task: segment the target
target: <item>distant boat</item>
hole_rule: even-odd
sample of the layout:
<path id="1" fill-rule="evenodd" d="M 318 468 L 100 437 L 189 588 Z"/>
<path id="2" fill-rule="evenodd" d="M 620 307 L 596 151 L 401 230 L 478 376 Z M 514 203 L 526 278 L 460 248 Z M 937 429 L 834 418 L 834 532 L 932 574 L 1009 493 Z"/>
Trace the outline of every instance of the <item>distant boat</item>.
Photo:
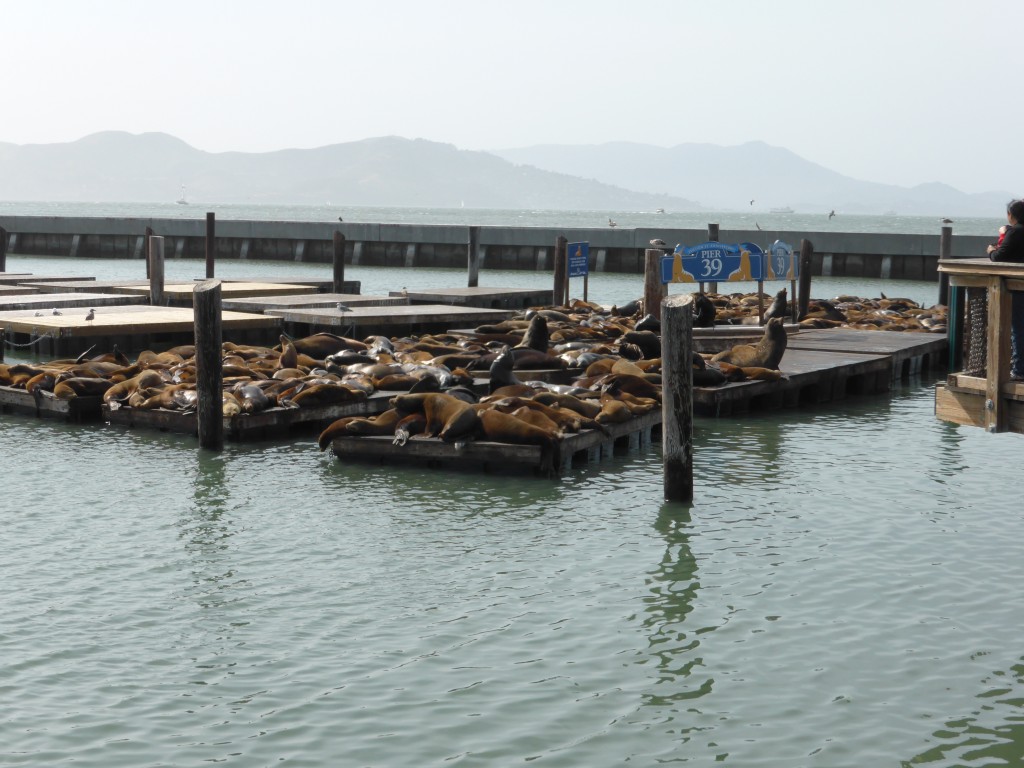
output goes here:
<path id="1" fill-rule="evenodd" d="M 795 213 L 793 209 L 787 206 L 787 207 L 774 208 L 770 208 L 770 213 L 777 214 L 790 214 Z"/>
<path id="2" fill-rule="evenodd" d="M 185 185 L 182 185 L 181 190 L 181 195 L 176 202 L 179 205 L 187 205 L 189 204 L 186 198 L 185 191 Z"/>

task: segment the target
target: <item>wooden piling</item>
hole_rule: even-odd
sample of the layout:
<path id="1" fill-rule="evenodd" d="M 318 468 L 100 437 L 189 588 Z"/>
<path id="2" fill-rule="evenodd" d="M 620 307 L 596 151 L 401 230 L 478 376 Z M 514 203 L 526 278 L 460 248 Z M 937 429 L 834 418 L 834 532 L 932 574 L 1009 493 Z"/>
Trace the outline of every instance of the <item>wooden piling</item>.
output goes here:
<path id="1" fill-rule="evenodd" d="M 941 226 L 939 249 L 939 260 L 952 258 L 952 227 L 947 225 Z M 949 307 L 949 278 L 948 274 L 944 272 L 939 272 L 939 285 L 938 304 Z"/>
<path id="2" fill-rule="evenodd" d="M 339 231 L 335 231 L 333 235 L 333 293 L 343 293 L 343 286 L 345 279 L 344 252 L 345 244 L 345 236 Z"/>
<path id="3" fill-rule="evenodd" d="M 809 304 L 811 284 L 811 268 L 813 252 L 813 244 L 808 239 L 802 239 L 800 244 L 799 267 L 798 312 L 798 319 L 803 318 L 807 313 Z"/>
<path id="4" fill-rule="evenodd" d="M 215 212 L 207 212 L 206 219 L 205 253 L 206 261 L 206 279 L 213 279 L 215 272 Z"/>
<path id="5" fill-rule="evenodd" d="M 693 498 L 693 447 L 692 443 L 693 415 L 692 383 L 693 379 L 692 353 L 693 294 L 678 294 L 664 298 L 662 305 L 661 317 L 662 375 L 662 423 L 664 496 L 667 501 L 690 503 Z"/>
<path id="6" fill-rule="evenodd" d="M 151 227 L 147 226 L 144 231 L 144 248 L 145 270 L 146 279 L 149 280 L 151 267 L 150 262 L 151 257 L 150 248 L 150 238 L 154 236 L 154 231 Z"/>
<path id="7" fill-rule="evenodd" d="M 6 346 L 6 332 L 4 328 L 0 328 L 0 363 L 4 363 L 4 354 Z"/>
<path id="8" fill-rule="evenodd" d="M 661 308 L 662 302 L 667 294 L 667 285 L 662 281 L 661 270 L 661 261 L 665 254 L 662 249 L 645 249 L 644 289 L 644 312 L 651 315 L 660 320 L 662 312 Z"/>
<path id="9" fill-rule="evenodd" d="M 567 238 L 559 234 L 556 240 L 553 263 L 553 303 L 557 306 L 563 306 L 567 304 L 568 275 Z"/>
<path id="10" fill-rule="evenodd" d="M 150 304 L 154 306 L 163 306 L 165 302 L 164 292 L 165 286 L 164 257 L 164 238 L 160 236 L 149 236 L 147 240 L 147 250 L 149 254 L 148 262 L 149 266 L 150 296 Z"/>
<path id="11" fill-rule="evenodd" d="M 8 241 L 9 239 L 7 230 L 0 225 L 0 272 L 6 272 L 6 257 L 8 246 Z"/>
<path id="12" fill-rule="evenodd" d="M 478 287 L 479 279 L 479 228 L 471 225 L 468 229 L 468 287 Z"/>
<path id="13" fill-rule="evenodd" d="M 194 327 L 196 373 L 198 438 L 200 447 L 219 451 L 223 446 L 223 374 L 221 362 L 222 350 L 222 293 L 220 280 L 206 280 L 197 284 L 193 290 Z"/>
<path id="14" fill-rule="evenodd" d="M 146 269 L 150 274 L 150 303 L 154 306 L 164 306 L 164 239 L 152 233 L 146 240 L 145 249 L 146 253 L 145 262 L 150 268 Z"/>

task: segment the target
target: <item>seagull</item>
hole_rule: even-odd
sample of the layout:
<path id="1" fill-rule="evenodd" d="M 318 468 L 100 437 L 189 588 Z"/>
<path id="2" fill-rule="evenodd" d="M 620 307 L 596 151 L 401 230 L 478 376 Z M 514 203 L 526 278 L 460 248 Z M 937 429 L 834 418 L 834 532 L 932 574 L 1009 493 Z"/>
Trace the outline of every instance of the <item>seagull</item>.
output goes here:
<path id="1" fill-rule="evenodd" d="M 87 314 L 85 318 L 86 321 L 89 322 L 93 321 L 95 317 L 95 309 L 91 308 Z"/>
<path id="2" fill-rule="evenodd" d="M 749 204 L 752 206 L 754 204 L 755 200 L 753 199 L 751 199 Z"/>
<path id="3" fill-rule="evenodd" d="M 408 292 L 406 287 L 404 285 L 401 290 L 401 294 L 404 298 L 408 296 Z"/>
<path id="4" fill-rule="evenodd" d="M 829 220 L 835 216 L 836 214 L 834 209 L 832 209 L 829 214 L 828 217 Z"/>
<path id="5" fill-rule="evenodd" d="M 660 239 L 653 239 L 649 241 L 651 245 L 657 248 L 665 248 L 666 244 L 664 240 Z"/>
<path id="6" fill-rule="evenodd" d="M 343 217 L 340 217 L 339 215 L 338 220 L 339 222 L 343 222 Z"/>
<path id="7" fill-rule="evenodd" d="M 57 308 L 53 308 L 51 314 L 56 316 L 57 315 L 62 315 L 62 311 L 61 313 Z"/>
<path id="8" fill-rule="evenodd" d="M 950 224 L 954 223 L 952 219 L 947 218 L 943 218 L 939 221 L 944 224 Z"/>
<path id="9" fill-rule="evenodd" d="M 755 225 L 758 230 L 762 230 L 762 229 L 759 224 L 755 220 Z"/>
<path id="10" fill-rule="evenodd" d="M 339 301 L 336 305 L 336 309 L 340 312 L 344 313 L 346 312 L 350 312 L 353 310 L 349 306 Z"/>
<path id="11" fill-rule="evenodd" d="M 608 220 L 608 225 L 613 228 L 617 226 L 617 222 L 613 221 L 610 217 Z"/>
<path id="12" fill-rule="evenodd" d="M 43 316 L 43 313 L 40 311 L 36 311 L 34 314 L 34 316 L 39 317 Z"/>

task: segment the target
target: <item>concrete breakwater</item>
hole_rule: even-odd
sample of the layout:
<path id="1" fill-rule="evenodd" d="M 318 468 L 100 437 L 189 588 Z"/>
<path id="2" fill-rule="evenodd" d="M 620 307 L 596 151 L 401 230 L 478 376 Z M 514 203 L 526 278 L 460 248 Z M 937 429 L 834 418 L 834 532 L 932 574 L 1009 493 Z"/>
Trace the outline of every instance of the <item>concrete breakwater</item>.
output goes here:
<path id="1" fill-rule="evenodd" d="M 345 263 L 370 266 L 466 268 L 472 229 L 478 249 L 479 268 L 550 271 L 557 237 L 590 243 L 590 271 L 643 274 L 644 251 L 655 237 L 668 243 L 692 245 L 707 241 L 707 230 L 656 228 L 564 228 L 303 222 L 289 221 L 216 220 L 216 258 L 332 263 L 334 232 L 345 236 Z M 103 258 L 143 258 L 146 227 L 164 238 L 167 258 L 205 258 L 206 221 L 178 219 L 11 216 L 0 219 L 0 226 L 8 231 L 8 253 Z M 803 238 L 814 244 L 813 275 L 892 279 L 935 280 L 941 235 L 778 231 L 721 229 L 719 239 L 725 243 L 752 242 L 766 246 L 779 239 L 798 249 Z M 953 236 L 952 258 L 981 257 L 990 238 L 975 236 Z"/>

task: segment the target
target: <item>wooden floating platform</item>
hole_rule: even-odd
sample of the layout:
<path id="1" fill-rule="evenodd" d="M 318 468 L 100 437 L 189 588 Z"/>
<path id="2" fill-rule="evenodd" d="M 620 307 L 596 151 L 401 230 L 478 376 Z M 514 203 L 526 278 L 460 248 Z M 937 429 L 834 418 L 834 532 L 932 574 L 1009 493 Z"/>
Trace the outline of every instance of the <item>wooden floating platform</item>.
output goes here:
<path id="1" fill-rule="evenodd" d="M 224 433 L 226 438 L 236 441 L 252 441 L 276 437 L 300 430 L 321 430 L 337 419 L 350 416 L 365 416 L 378 414 L 388 409 L 390 399 L 401 393 L 380 391 L 360 400 L 326 406 L 293 408 L 277 407 L 253 414 L 244 414 L 224 419 Z M 133 428 L 145 428 L 194 435 L 198 434 L 198 419 L 195 413 L 158 409 L 136 409 L 125 406 L 115 409 L 102 404 L 102 416 L 108 423 Z"/>
<path id="2" fill-rule="evenodd" d="M 987 382 L 985 378 L 972 376 L 962 373 L 953 373 L 948 376 L 945 383 L 936 384 L 935 405 L 934 413 L 940 419 L 962 425 L 986 428 Z M 1024 433 L 1024 382 L 1010 381 L 1003 385 L 1001 392 L 1007 411 L 1007 427 L 1010 432 Z"/>
<path id="3" fill-rule="evenodd" d="M 62 281 L 75 281 L 96 280 L 93 278 L 84 278 L 79 274 L 55 274 L 51 275 L 41 274 L 20 274 L 9 272 L 4 272 L 0 277 L 0 285 L 9 286 L 19 286 L 40 283 L 58 283 Z"/>
<path id="4" fill-rule="evenodd" d="M 0 413 L 15 413 L 43 418 L 51 418 L 75 422 L 100 419 L 102 397 L 78 397 L 67 399 L 58 399 L 50 392 L 41 391 L 38 398 L 23 389 L 0 386 Z"/>
<path id="5" fill-rule="evenodd" d="M 129 286 L 149 286 L 149 280 L 129 280 L 101 281 L 90 279 L 63 279 L 61 280 L 34 282 L 30 281 L 18 284 L 24 287 L 31 288 L 43 293 L 61 293 L 92 292 L 113 293 L 114 289 Z"/>
<path id="6" fill-rule="evenodd" d="M 0 297 L 12 295 L 27 295 L 39 293 L 38 288 L 31 288 L 20 285 L 0 285 Z"/>
<path id="7" fill-rule="evenodd" d="M 316 308 L 268 309 L 265 315 L 277 317 L 287 324 L 332 329 L 350 329 L 365 334 L 377 332 L 391 332 L 412 333 L 444 330 L 454 325 L 472 324 L 477 325 L 502 321 L 512 316 L 514 311 L 440 305 L 399 305 L 384 307 L 366 306 L 352 307 L 350 312 L 342 312 L 333 307 Z"/>
<path id="8" fill-rule="evenodd" d="M 798 334 L 789 337 L 787 349 L 796 349 L 885 355 L 891 360 L 893 377 L 898 379 L 937 366 L 939 362 L 944 360 L 948 349 L 948 341 L 945 334 L 862 330 L 841 328 L 803 330 Z"/>
<path id="9" fill-rule="evenodd" d="M 14 296 L 0 295 L 0 311 L 25 310 L 44 311 L 48 312 L 53 308 L 87 308 L 139 304 L 145 303 L 146 298 L 139 296 L 133 296 L 82 292 L 80 293 L 25 294 Z M 85 311 L 80 314 L 84 317 Z"/>
<path id="10" fill-rule="evenodd" d="M 752 324 L 728 325 L 723 324 L 708 328 L 692 328 L 693 349 L 700 353 L 711 354 L 726 350 L 740 344 L 755 344 L 763 337 L 765 329 L 761 326 Z M 791 343 L 795 335 L 802 332 L 800 326 L 796 324 L 787 324 L 783 326 Z"/>
<path id="11" fill-rule="evenodd" d="M 57 356 L 77 354 L 95 344 L 111 346 L 116 342 L 125 353 L 152 347 L 157 343 L 168 346 L 180 343 L 191 343 L 194 336 L 194 316 L 191 308 L 159 307 L 144 305 L 108 306 L 97 312 L 94 320 L 88 323 L 83 312 L 67 313 L 57 316 L 50 314 L 36 317 L 33 310 L 0 311 L 0 327 L 12 343 L 24 345 L 33 342 L 35 352 Z M 225 337 L 239 342 L 249 340 L 266 340 L 280 330 L 280 319 L 265 315 L 223 311 L 222 320 Z"/>
<path id="12" fill-rule="evenodd" d="M 314 286 L 291 284 L 227 282 L 221 281 L 222 300 L 235 298 L 263 296 L 316 294 Z M 165 285 L 163 293 L 165 302 L 171 306 L 192 306 L 196 282 L 174 282 Z M 149 297 L 151 289 L 147 282 L 143 285 L 126 285 L 113 287 L 109 290 L 115 293 Z"/>
<path id="13" fill-rule="evenodd" d="M 222 301 L 224 308 L 238 311 L 263 313 L 271 309 L 315 308 L 322 307 L 333 308 L 340 302 L 350 307 L 373 306 L 393 306 L 408 305 L 408 300 L 403 297 L 329 293 L 315 293 L 317 294 L 285 295 L 262 297 L 234 298 Z"/>
<path id="14" fill-rule="evenodd" d="M 402 446 L 394 445 L 392 436 L 345 436 L 332 440 L 332 452 L 342 461 L 407 462 L 470 469 L 506 470 L 542 472 L 542 448 L 535 446 L 483 441 L 472 441 L 465 443 L 447 443 L 437 438 L 412 437 Z M 635 449 L 651 443 L 653 430 L 661 424 L 661 410 L 657 409 L 647 414 L 635 417 L 627 423 L 608 425 L 608 434 L 592 429 L 566 435 L 561 442 L 559 474 L 566 472 L 572 466 L 581 462 L 595 463 L 619 450 Z"/>
<path id="15" fill-rule="evenodd" d="M 494 309 L 519 309 L 534 306 L 551 306 L 553 293 L 551 289 L 507 288 L 468 287 L 464 288 L 391 291 L 390 296 L 407 296 L 412 304 L 441 304 Z"/>

